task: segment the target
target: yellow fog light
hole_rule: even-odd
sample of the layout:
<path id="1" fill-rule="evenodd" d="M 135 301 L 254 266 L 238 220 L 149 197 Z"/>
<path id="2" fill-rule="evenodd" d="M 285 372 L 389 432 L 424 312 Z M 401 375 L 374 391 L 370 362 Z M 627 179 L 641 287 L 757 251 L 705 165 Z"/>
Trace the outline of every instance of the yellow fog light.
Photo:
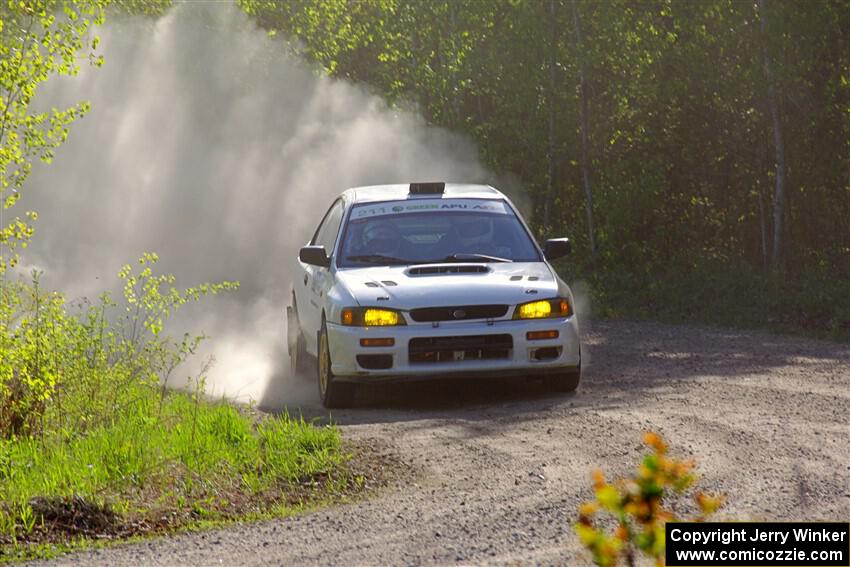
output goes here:
<path id="1" fill-rule="evenodd" d="M 359 326 L 363 327 L 376 326 L 402 326 L 406 325 L 405 321 L 399 311 L 374 307 L 355 307 L 351 308 L 344 308 L 341 312 L 340 319 L 342 324 L 346 326 Z"/>
<path id="2" fill-rule="evenodd" d="M 366 326 L 393 326 L 398 324 L 399 316 L 397 312 L 388 310 L 371 308 L 365 310 L 363 317 L 363 324 Z"/>
<path id="3" fill-rule="evenodd" d="M 572 315 L 572 311 L 569 301 L 563 298 L 556 298 L 552 299 L 536 301 L 518 305 L 514 314 L 514 319 L 538 319 L 547 318 L 568 317 Z"/>
<path id="4" fill-rule="evenodd" d="M 538 301 L 524 304 L 519 306 L 518 310 L 519 316 L 522 319 L 546 318 L 551 316 L 552 310 L 551 302 L 547 301 Z"/>

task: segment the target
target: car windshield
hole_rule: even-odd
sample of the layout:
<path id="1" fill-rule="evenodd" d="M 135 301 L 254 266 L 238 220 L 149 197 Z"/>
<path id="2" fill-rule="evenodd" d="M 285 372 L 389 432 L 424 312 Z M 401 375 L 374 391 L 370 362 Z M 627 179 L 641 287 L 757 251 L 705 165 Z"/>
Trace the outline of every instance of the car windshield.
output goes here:
<path id="1" fill-rule="evenodd" d="M 399 265 L 429 263 L 467 262 L 540 262 L 540 256 L 528 233 L 513 211 L 504 201 L 464 199 L 418 199 L 414 200 L 358 205 L 352 209 L 342 240 L 337 265 L 345 267 L 372 265 Z"/>

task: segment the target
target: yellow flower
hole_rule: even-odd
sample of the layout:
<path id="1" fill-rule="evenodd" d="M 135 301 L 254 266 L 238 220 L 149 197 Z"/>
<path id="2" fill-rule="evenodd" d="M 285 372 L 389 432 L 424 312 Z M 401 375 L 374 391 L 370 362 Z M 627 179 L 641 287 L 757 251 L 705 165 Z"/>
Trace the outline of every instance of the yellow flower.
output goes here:
<path id="1" fill-rule="evenodd" d="M 628 541 L 629 538 L 629 534 L 627 529 L 624 525 L 620 524 L 615 531 L 615 537 L 623 541 Z"/>
<path id="2" fill-rule="evenodd" d="M 579 509 L 579 513 L 581 517 L 589 517 L 595 515 L 598 510 L 598 505 L 593 502 L 586 502 L 581 505 Z"/>
<path id="3" fill-rule="evenodd" d="M 709 496 L 702 492 L 697 492 L 695 499 L 702 512 L 706 515 L 714 513 L 721 505 L 723 500 L 722 496 Z"/>
<path id="4" fill-rule="evenodd" d="M 653 432 L 646 432 L 643 439 L 645 444 L 646 444 L 653 448 L 657 453 L 662 454 L 666 452 L 666 446 L 665 444 L 659 435 Z"/>
<path id="5" fill-rule="evenodd" d="M 598 490 L 599 489 L 606 485 L 606 483 L 603 471 L 601 469 L 597 469 L 592 472 L 592 477 L 594 485 L 594 489 Z"/>

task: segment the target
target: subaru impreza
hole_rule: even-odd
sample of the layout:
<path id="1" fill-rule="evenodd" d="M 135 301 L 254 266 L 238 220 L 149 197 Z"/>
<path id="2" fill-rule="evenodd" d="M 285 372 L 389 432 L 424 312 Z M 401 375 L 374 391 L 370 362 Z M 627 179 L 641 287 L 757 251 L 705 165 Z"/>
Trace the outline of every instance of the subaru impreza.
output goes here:
<path id="1" fill-rule="evenodd" d="M 552 238 L 539 246 L 511 200 L 491 186 L 437 183 L 356 187 L 342 193 L 330 206 L 309 242 L 299 251 L 287 317 L 289 355 L 293 371 L 303 375 L 315 370 L 322 405 L 333 409 L 351 404 L 358 383 L 445 378 L 541 377 L 556 391 L 575 391 L 581 376 L 580 338 L 573 294 L 549 262 L 571 252 L 567 238 Z"/>

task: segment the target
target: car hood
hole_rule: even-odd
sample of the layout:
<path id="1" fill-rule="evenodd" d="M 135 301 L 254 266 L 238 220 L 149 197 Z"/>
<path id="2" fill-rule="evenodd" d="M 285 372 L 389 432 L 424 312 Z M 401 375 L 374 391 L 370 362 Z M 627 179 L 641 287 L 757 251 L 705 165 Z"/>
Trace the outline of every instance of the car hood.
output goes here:
<path id="1" fill-rule="evenodd" d="M 558 281 L 547 264 L 540 262 L 531 263 L 437 264 L 406 266 L 379 266 L 339 270 L 336 275 L 339 283 L 343 284 L 359 305 L 366 306 L 380 305 L 404 310 L 426 307 L 501 304 L 516 304 L 540 298 L 556 297 L 559 287 Z"/>

